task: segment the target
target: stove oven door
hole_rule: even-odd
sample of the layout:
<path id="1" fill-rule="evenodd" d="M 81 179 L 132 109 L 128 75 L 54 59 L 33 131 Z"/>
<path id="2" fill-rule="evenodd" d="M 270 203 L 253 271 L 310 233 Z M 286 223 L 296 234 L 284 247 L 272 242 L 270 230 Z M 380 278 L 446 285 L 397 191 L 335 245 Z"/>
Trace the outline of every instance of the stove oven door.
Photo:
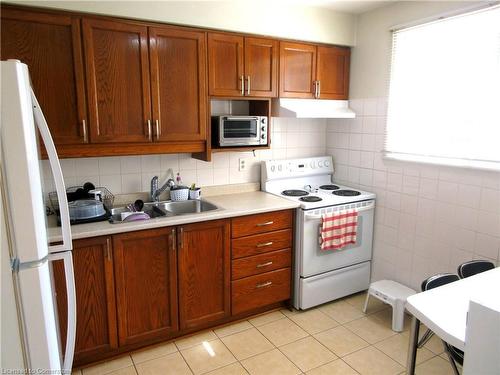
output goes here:
<path id="1" fill-rule="evenodd" d="M 309 210 L 298 210 L 298 218 L 297 223 L 298 227 L 297 236 L 298 245 L 297 258 L 297 267 L 301 278 L 305 278 L 371 260 L 372 256 L 372 245 L 374 218 L 374 212 L 375 200 L 358 202 L 342 205 Z M 319 231 L 321 224 L 321 216 L 326 213 L 353 208 L 358 208 L 358 217 L 357 240 L 355 244 L 351 244 L 340 250 L 321 251 L 320 247 L 319 236 Z"/>

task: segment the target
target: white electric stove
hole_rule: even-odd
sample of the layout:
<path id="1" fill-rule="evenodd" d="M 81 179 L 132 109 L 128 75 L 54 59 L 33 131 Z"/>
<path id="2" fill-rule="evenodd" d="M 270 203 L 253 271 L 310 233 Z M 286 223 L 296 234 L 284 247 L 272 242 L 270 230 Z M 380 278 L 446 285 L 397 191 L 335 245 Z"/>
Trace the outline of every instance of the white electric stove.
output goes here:
<path id="1" fill-rule="evenodd" d="M 293 304 L 296 309 L 305 309 L 315 306 L 367 289 L 369 285 L 372 254 L 372 246 L 375 200 L 375 194 L 334 183 L 333 178 L 333 161 L 330 156 L 283 160 L 269 160 L 262 163 L 261 186 L 263 191 L 299 202 L 300 206 L 296 214 L 294 288 Z M 319 241 L 319 229 L 321 225 L 321 216 L 325 213 L 343 210 L 356 208 L 358 212 L 357 240 L 355 244 L 349 245 L 341 250 L 321 251 Z"/>

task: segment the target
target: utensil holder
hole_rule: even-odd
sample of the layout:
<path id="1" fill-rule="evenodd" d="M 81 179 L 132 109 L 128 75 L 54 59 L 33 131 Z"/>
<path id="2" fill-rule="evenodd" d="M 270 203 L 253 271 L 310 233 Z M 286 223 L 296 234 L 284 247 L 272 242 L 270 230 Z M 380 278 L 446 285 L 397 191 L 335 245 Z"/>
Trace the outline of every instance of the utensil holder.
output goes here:
<path id="1" fill-rule="evenodd" d="M 189 189 L 188 188 L 184 189 L 170 190 L 170 199 L 173 201 L 183 201 L 188 200 L 189 196 Z"/>
<path id="2" fill-rule="evenodd" d="M 191 200 L 195 200 L 200 199 L 201 195 L 201 189 L 199 188 L 195 188 L 197 189 L 190 189 L 189 192 L 189 199 Z"/>

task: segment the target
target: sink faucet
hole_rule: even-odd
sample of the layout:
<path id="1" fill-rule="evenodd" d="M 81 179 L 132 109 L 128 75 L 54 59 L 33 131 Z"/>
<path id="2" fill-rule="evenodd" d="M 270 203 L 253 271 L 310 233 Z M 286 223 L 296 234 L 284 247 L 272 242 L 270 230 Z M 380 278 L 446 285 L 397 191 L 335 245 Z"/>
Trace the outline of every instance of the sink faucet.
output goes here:
<path id="1" fill-rule="evenodd" d="M 154 176 L 151 180 L 151 182 L 150 197 L 153 202 L 155 202 L 159 201 L 159 197 L 163 191 L 164 192 L 167 188 L 170 188 L 174 186 L 175 182 L 173 178 L 173 171 L 170 169 L 166 172 L 171 174 L 172 178 L 167 179 L 165 183 L 160 187 L 159 188 L 158 176 Z"/>

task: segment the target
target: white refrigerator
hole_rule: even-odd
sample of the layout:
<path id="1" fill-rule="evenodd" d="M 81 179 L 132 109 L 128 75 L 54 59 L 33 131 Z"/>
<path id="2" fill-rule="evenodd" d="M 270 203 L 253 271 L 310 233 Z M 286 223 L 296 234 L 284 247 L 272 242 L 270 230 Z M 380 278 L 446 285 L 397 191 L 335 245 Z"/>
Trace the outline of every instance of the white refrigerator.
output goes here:
<path id="1" fill-rule="evenodd" d="M 15 60 L 1 61 L 1 75 L 0 170 L 1 199 L 0 204 L 1 248 L 1 346 L 0 369 L 8 369 L 36 371 L 56 370 L 50 373 L 71 373 L 76 329 L 76 305 L 72 258 L 72 247 L 68 208 L 63 177 L 55 148 L 47 124 L 31 87 L 27 65 Z M 46 149 L 59 200 L 63 243 L 53 246 L 48 244 L 39 150 L 37 146 L 37 129 Z M 68 322 L 65 350 L 61 346 L 50 263 L 55 260 L 64 261 L 68 302 Z"/>

